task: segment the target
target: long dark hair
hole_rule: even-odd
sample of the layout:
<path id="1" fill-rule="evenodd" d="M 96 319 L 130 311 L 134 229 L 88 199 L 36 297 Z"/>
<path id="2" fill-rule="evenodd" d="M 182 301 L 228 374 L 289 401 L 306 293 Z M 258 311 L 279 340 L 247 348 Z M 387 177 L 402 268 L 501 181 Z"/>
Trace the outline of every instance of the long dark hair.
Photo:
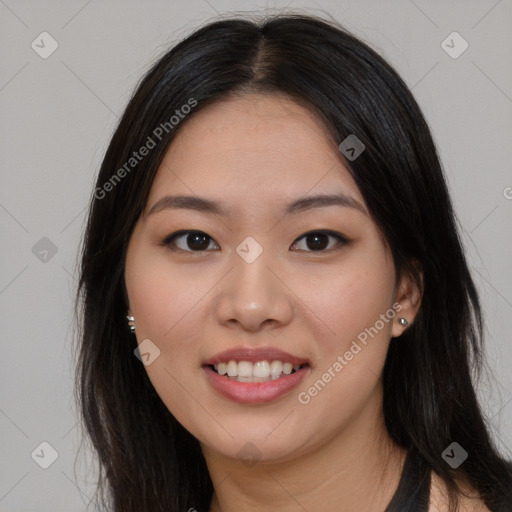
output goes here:
<path id="1" fill-rule="evenodd" d="M 140 81 L 116 129 L 103 160 L 91 204 L 84 240 L 76 307 L 80 327 L 76 394 L 86 431 L 100 460 L 98 491 L 102 504 L 117 512 L 209 510 L 213 487 L 198 441 L 176 421 L 156 393 L 143 366 L 133 353 L 138 344 L 125 325 L 127 306 L 124 279 L 125 252 L 132 230 L 144 208 L 155 173 L 177 130 L 199 110 L 216 101 L 247 92 L 283 93 L 315 110 L 337 144 L 353 133 L 365 146 L 365 151 L 353 162 L 344 161 L 363 196 L 371 214 L 392 252 L 398 276 L 408 271 L 423 289 L 422 305 L 413 325 L 390 345 L 383 376 L 385 424 L 392 439 L 416 458 L 416 470 L 410 473 L 387 510 L 395 512 L 431 470 L 446 482 L 454 508 L 462 481 L 478 492 L 490 510 L 504 512 L 505 495 L 512 487 L 512 474 L 493 444 L 473 387 L 482 366 L 482 317 L 477 293 L 466 262 L 444 176 L 430 131 L 413 96 L 397 73 L 371 48 L 336 23 L 311 16 L 289 14 L 269 17 L 259 22 L 239 18 L 214 21 L 202 27 L 164 54 Z M 456 470 L 446 463 L 441 454 L 454 441 L 468 453 L 468 459 Z M 148 136 L 155 144 L 143 159 L 131 161 L 134 153 L 149 142 Z M 168 120 L 186 105 L 195 105 L 174 124 Z"/>

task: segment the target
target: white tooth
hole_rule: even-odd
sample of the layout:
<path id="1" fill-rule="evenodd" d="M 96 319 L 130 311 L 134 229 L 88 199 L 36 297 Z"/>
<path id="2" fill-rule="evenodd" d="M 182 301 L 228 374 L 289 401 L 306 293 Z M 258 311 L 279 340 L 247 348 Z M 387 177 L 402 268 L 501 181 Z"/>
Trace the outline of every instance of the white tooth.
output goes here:
<path id="1" fill-rule="evenodd" d="M 236 361 L 232 360 L 230 360 L 227 365 L 227 368 L 226 368 L 228 376 L 233 377 L 238 375 L 238 365 Z"/>
<path id="2" fill-rule="evenodd" d="M 245 361 L 240 361 L 238 364 L 238 368 L 237 372 L 239 377 L 251 377 L 253 374 L 253 365 L 251 362 Z"/>
<path id="3" fill-rule="evenodd" d="M 270 363 L 266 360 L 253 363 L 246 361 L 242 361 L 238 362 L 233 359 L 228 362 L 217 363 L 214 367 L 219 375 L 226 375 L 242 382 L 265 382 L 271 380 L 275 380 L 281 377 L 283 373 L 289 376 L 293 370 L 297 371 L 301 365 L 294 365 L 288 361 L 284 363 L 279 360 L 275 360 Z"/>
<path id="4" fill-rule="evenodd" d="M 286 361 L 283 365 L 283 373 L 287 375 L 291 374 L 292 368 L 293 370 L 293 366 L 291 363 L 287 362 Z"/>
<path id="5" fill-rule="evenodd" d="M 261 361 L 254 363 L 252 371 L 254 377 L 263 378 L 268 378 L 270 374 L 270 366 L 268 362 L 269 361 Z"/>
<path id="6" fill-rule="evenodd" d="M 278 378 L 281 374 L 283 369 L 283 364 L 282 362 L 278 360 L 273 360 L 270 366 L 270 373 L 273 379 L 274 379 Z"/>

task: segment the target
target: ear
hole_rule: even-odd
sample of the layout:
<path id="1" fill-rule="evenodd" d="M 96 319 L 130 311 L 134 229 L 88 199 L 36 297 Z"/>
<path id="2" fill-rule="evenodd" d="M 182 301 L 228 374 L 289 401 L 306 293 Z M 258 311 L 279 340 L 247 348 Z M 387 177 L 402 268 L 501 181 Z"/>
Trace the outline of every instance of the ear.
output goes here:
<path id="1" fill-rule="evenodd" d="M 397 308 L 395 317 L 393 321 L 392 332 L 392 337 L 399 337 L 407 329 L 411 326 L 415 319 L 420 307 L 423 293 L 423 273 L 420 266 L 417 262 L 413 262 L 413 265 L 416 269 L 420 277 L 420 285 L 418 285 L 409 271 L 404 271 L 398 281 L 397 287 L 396 302 L 401 305 L 401 309 Z M 403 326 L 398 319 L 405 318 L 408 324 Z"/>

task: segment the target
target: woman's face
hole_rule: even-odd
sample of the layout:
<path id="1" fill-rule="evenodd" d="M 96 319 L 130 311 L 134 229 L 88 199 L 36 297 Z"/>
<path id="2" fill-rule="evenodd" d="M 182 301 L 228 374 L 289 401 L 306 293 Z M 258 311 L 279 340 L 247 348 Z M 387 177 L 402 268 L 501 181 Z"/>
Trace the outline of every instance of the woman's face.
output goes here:
<path id="1" fill-rule="evenodd" d="M 128 247 L 125 277 L 129 300 L 129 311 L 135 318 L 137 340 L 143 353 L 150 353 L 146 371 L 162 401 L 182 425 L 201 441 L 204 449 L 219 456 L 281 462 L 313 450 L 349 432 L 362 434 L 379 418 L 382 398 L 381 375 L 390 338 L 404 332 L 397 317 L 412 319 L 406 281 L 395 282 L 394 264 L 388 248 L 383 245 L 361 194 L 320 122 L 301 106 L 282 96 L 251 95 L 219 102 L 198 112 L 180 129 L 154 179 L 146 209 L 136 225 Z M 187 196 L 172 201 L 168 196 Z M 177 231 L 193 231 L 174 236 Z"/>

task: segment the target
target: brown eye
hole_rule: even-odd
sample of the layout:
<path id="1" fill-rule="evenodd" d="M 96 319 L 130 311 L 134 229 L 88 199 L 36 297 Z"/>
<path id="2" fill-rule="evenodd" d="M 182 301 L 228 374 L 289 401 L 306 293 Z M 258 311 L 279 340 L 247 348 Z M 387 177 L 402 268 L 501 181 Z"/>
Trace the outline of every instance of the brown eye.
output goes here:
<path id="1" fill-rule="evenodd" d="M 175 251 L 175 246 L 179 250 L 191 252 L 199 252 L 208 250 L 213 239 L 203 232 L 197 231 L 182 231 L 177 232 L 170 235 L 163 240 L 162 244 L 168 246 Z"/>
<path id="2" fill-rule="evenodd" d="M 304 240 L 305 244 L 301 242 L 297 241 L 291 247 L 296 250 L 303 250 L 307 252 L 324 252 L 332 249 L 338 246 L 347 244 L 348 240 L 339 233 L 328 231 L 313 231 L 305 234 L 297 240 Z M 335 241 L 330 245 L 330 239 Z"/>

